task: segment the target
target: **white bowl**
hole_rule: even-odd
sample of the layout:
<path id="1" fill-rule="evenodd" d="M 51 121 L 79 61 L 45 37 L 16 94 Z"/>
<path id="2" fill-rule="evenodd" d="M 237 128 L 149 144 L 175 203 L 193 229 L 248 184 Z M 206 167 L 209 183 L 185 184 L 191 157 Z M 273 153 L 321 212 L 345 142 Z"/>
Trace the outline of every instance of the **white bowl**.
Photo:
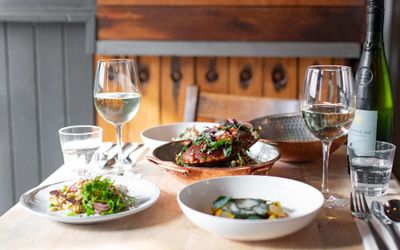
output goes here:
<path id="1" fill-rule="evenodd" d="M 199 132 L 203 131 L 207 127 L 214 127 L 218 123 L 202 122 L 183 122 L 181 123 L 176 123 L 161 125 L 146 129 L 141 132 L 141 137 L 145 145 L 151 149 L 154 149 L 168 142 L 172 142 L 173 138 L 178 138 L 181 133 L 185 131 L 186 128 L 195 127 Z"/>
<path id="2" fill-rule="evenodd" d="M 266 176 L 230 176 L 204 180 L 187 186 L 178 194 L 177 199 L 180 207 L 187 218 L 200 228 L 232 240 L 251 241 L 272 239 L 288 235 L 301 229 L 310 223 L 318 213 L 323 204 L 323 197 L 320 191 L 309 185 L 301 182 L 285 178 Z M 288 218 L 272 219 L 248 220 L 224 218 L 214 216 L 210 213 L 213 201 L 220 195 L 236 198 L 258 198 L 275 201 L 280 201 L 284 209 L 288 214 Z"/>

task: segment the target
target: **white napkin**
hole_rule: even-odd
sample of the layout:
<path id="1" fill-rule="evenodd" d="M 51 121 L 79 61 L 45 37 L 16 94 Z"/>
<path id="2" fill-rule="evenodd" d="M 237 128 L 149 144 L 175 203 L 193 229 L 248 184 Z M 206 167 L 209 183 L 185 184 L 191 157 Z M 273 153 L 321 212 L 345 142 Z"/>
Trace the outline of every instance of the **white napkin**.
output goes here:
<path id="1" fill-rule="evenodd" d="M 365 250 L 379 250 L 376 244 L 367 224 L 367 223 L 359 219 L 356 219 L 356 223 L 362 239 L 364 247 Z M 389 233 L 373 215 L 372 218 L 372 222 L 376 229 L 383 239 L 389 248 L 390 249 L 396 249 L 396 246 L 390 234 Z M 399 225 L 396 224 L 397 229 L 399 229 Z"/>

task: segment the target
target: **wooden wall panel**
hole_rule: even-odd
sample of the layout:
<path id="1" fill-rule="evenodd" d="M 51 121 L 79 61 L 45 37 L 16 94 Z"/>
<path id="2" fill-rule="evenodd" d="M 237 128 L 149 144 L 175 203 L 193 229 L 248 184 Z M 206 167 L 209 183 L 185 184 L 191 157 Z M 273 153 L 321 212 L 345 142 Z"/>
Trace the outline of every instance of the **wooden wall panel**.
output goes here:
<path id="1" fill-rule="evenodd" d="M 65 89 L 68 101 L 66 103 L 67 107 L 67 125 L 94 123 L 95 121 L 94 115 L 93 86 L 93 75 L 88 73 L 93 69 L 93 62 L 92 55 L 86 53 L 85 46 L 86 41 L 85 32 L 85 26 L 78 23 L 74 23 L 72 24 L 64 25 L 64 42 L 65 56 L 64 65 L 66 65 L 65 72 L 65 83 L 66 87 Z"/>
<path id="2" fill-rule="evenodd" d="M 207 6 L 211 5 L 212 6 L 218 5 L 216 6 L 358 6 L 362 5 L 363 0 L 337 0 L 333 1 L 319 0 L 167 0 L 169 1 L 163 0 L 97 0 L 97 5 L 124 5 L 128 6 L 143 5 L 151 5 L 174 6 L 199 6 L 203 5 Z"/>
<path id="3" fill-rule="evenodd" d="M 185 101 L 186 89 L 187 86 L 194 83 L 194 58 L 190 57 L 163 57 L 161 65 L 161 92 L 162 90 L 161 99 L 161 122 L 165 124 L 166 123 L 178 122 L 183 120 L 184 105 Z"/>
<path id="4" fill-rule="evenodd" d="M 218 93 L 228 93 L 229 87 L 229 58 L 223 57 L 201 57 L 196 59 L 196 83 L 199 87 L 199 91 L 203 92 Z M 203 117 L 197 115 L 197 121 L 210 122 L 215 122 L 215 120 L 209 118 Z"/>
<path id="5" fill-rule="evenodd" d="M 291 58 L 242 58 L 208 57 L 195 58 L 185 57 L 143 57 L 137 58 L 133 56 L 105 56 L 97 55 L 96 60 L 103 58 L 130 58 L 139 59 L 140 67 L 148 70 L 149 79 L 142 83 L 143 89 L 143 98 L 139 113 L 133 120 L 124 126 L 123 136 L 124 141 L 140 141 L 139 133 L 144 129 L 158 124 L 182 121 L 186 86 L 195 83 L 200 87 L 200 91 L 216 93 L 227 93 L 248 96 L 261 96 L 284 99 L 296 99 L 302 86 L 306 66 L 314 64 L 342 64 L 347 62 L 343 59 L 319 58 L 307 58 L 303 59 Z M 287 84 L 284 88 L 277 90 L 273 83 L 273 73 L 280 64 L 287 76 Z M 97 123 L 105 129 L 104 140 L 109 141 L 115 141 L 115 128 L 97 116 Z M 251 69 L 251 79 L 245 84 L 240 84 L 240 74 L 246 69 Z M 215 82 L 211 82 L 205 78 L 210 68 L 214 68 L 218 76 Z M 175 66 L 175 71 L 180 72 L 182 79 L 176 82 L 172 80 L 172 73 Z M 206 117 L 198 117 L 198 121 L 211 121 Z"/>
<path id="6" fill-rule="evenodd" d="M 332 60 L 332 64 L 335 65 L 346 65 L 348 64 L 346 60 L 343 58 L 333 58 Z"/>
<path id="7" fill-rule="evenodd" d="M 241 6 L 227 7 L 209 6 L 98 6 L 97 10 L 98 30 L 97 36 L 99 40 L 161 40 L 190 41 L 194 40 L 203 41 L 294 41 L 359 42 L 362 24 L 362 9 L 358 6 L 350 6 L 329 8 L 320 6 L 310 7 L 283 6 L 277 7 Z M 320 31 L 329 27 L 329 31 L 323 32 Z"/>
<path id="8" fill-rule="evenodd" d="M 296 58 L 265 58 L 263 65 L 263 96 L 276 98 L 297 99 L 297 62 Z"/>
<path id="9" fill-rule="evenodd" d="M 16 153 L 13 155 L 15 188 L 16 196 L 17 197 L 38 184 L 40 180 L 39 155 L 39 143 L 37 134 L 39 123 L 37 113 L 37 86 L 35 68 L 31 66 L 35 64 L 35 51 L 34 26 L 30 24 L 16 23 L 8 24 L 8 33 L 7 31 L 8 45 L 9 75 L 11 114 L 11 123 L 13 131 L 13 151 Z"/>
<path id="10" fill-rule="evenodd" d="M 250 96 L 262 96 L 262 58 L 231 58 L 229 66 L 229 93 L 232 94 Z"/>
<path id="11" fill-rule="evenodd" d="M 92 0 L 54 1 L 22 1 L 6 0 L 0 4 L 4 13 L 10 10 L 11 15 L 2 15 L 0 26 L 0 156 L 2 162 L 0 169 L 0 215 L 17 202 L 21 194 L 37 185 L 46 178 L 63 163 L 61 148 L 59 141 L 58 131 L 61 127 L 73 124 L 94 124 L 94 119 L 92 92 L 92 66 L 93 60 L 89 46 L 94 44 L 94 36 L 90 36 L 94 31 L 90 25 L 94 17 L 95 4 Z M 47 10 L 57 9 L 57 15 Z M 85 21 L 89 19 L 87 27 Z"/>
<path id="12" fill-rule="evenodd" d="M 131 58 L 133 59 L 137 59 L 140 79 L 141 80 L 142 94 L 142 98 L 138 114 L 130 122 L 125 125 L 128 129 L 128 141 L 141 141 L 140 136 L 140 132 L 145 129 L 160 124 L 161 119 L 160 104 L 160 96 L 161 92 L 160 87 L 160 57 L 141 57 L 139 58 Z"/>
<path id="13" fill-rule="evenodd" d="M 227 93 L 228 91 L 229 74 L 228 67 L 228 58 L 222 57 L 203 57 L 199 58 L 196 58 L 196 83 L 199 87 L 200 91 L 218 93 Z"/>
<path id="14" fill-rule="evenodd" d="M 47 177 L 56 170 L 62 157 L 61 147 L 58 135 L 58 130 L 66 124 L 65 109 L 64 86 L 64 62 L 65 56 L 63 48 L 63 28 L 61 24 L 43 24 L 36 27 L 36 65 L 38 89 L 38 115 L 40 122 L 39 130 L 42 143 L 40 143 L 40 163 L 43 177 Z M 72 109 L 71 112 L 77 112 Z"/>
<path id="15" fill-rule="evenodd" d="M 332 64 L 332 59 L 330 58 L 301 58 L 300 60 L 299 58 L 298 75 L 298 93 L 299 97 L 303 94 L 304 88 L 304 80 L 305 76 L 306 68 L 311 65 L 327 65 Z"/>

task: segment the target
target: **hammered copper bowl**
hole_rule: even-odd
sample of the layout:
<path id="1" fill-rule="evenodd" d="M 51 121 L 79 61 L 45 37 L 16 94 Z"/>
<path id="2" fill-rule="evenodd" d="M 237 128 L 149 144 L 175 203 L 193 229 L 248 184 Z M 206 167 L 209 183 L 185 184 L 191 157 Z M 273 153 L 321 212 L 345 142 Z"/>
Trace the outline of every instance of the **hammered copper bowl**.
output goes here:
<path id="1" fill-rule="evenodd" d="M 281 155 L 280 160 L 290 162 L 304 162 L 318 159 L 322 157 L 322 148 L 320 140 L 313 136 L 311 132 L 308 129 L 300 113 L 292 113 L 290 114 L 283 114 L 263 117 L 255 119 L 249 122 L 255 127 L 260 130 L 261 136 L 262 139 L 274 144 L 279 148 Z M 346 142 L 348 136 L 343 136 L 334 140 L 331 146 L 331 153 L 335 151 Z"/>
<path id="2" fill-rule="evenodd" d="M 195 166 L 180 166 L 175 163 L 175 157 L 181 150 L 185 142 L 181 141 L 179 142 L 171 142 L 158 147 L 154 150 L 152 156 L 147 156 L 147 159 L 160 167 L 165 169 L 176 177 L 181 181 L 188 183 L 200 180 L 225 176 L 248 175 L 267 175 L 273 164 L 279 159 L 280 155 L 278 148 L 265 142 L 259 141 L 251 147 L 249 151 L 250 157 L 254 159 L 257 163 L 255 164 L 238 167 L 224 167 L 216 165 L 211 167 Z"/>

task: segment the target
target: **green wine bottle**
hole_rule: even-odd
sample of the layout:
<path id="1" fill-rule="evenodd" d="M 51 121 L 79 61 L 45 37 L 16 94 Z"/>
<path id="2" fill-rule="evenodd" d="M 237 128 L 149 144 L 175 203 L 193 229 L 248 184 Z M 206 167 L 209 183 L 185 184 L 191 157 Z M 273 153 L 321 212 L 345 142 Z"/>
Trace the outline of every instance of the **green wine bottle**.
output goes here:
<path id="1" fill-rule="evenodd" d="M 356 111 L 353 123 L 349 131 L 348 142 L 359 140 L 364 140 L 366 149 L 373 149 L 375 145 L 375 140 L 387 141 L 391 140 L 393 117 L 393 102 L 390 77 L 384 49 L 383 36 L 384 4 L 384 0 L 367 0 L 367 15 L 366 36 L 358 68 L 355 76 L 356 88 Z"/>

